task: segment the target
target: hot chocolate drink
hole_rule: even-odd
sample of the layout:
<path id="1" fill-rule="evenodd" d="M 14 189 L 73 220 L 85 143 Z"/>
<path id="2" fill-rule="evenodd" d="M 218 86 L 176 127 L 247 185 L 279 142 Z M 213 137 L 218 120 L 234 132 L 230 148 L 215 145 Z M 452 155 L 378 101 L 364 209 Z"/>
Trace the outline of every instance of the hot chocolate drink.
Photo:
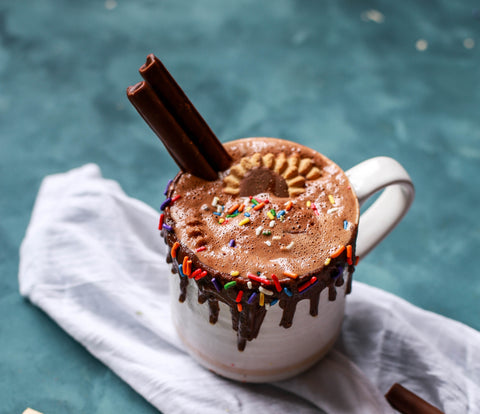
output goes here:
<path id="1" fill-rule="evenodd" d="M 180 291 L 179 300 L 184 302 L 189 285 L 197 284 L 199 302 L 208 305 L 210 323 L 217 323 L 220 301 L 230 307 L 233 328 L 236 332 L 240 351 L 259 334 L 265 314 L 271 306 L 278 306 L 284 311 L 278 324 L 288 329 L 293 323 L 297 302 L 304 300 L 309 301 L 310 315 L 317 316 L 321 291 L 327 289 L 329 301 L 335 301 L 337 294 L 337 288 L 346 284 L 349 293 L 355 261 L 355 244 L 359 214 L 358 201 L 344 172 L 334 163 L 322 155 L 308 148 L 285 140 L 269 138 L 252 138 L 229 142 L 224 145 L 232 160 L 231 167 L 219 173 L 218 180 L 207 181 L 188 173 L 180 172 L 168 186 L 161 221 L 161 232 L 170 249 L 168 260 L 179 277 Z"/>
<path id="2" fill-rule="evenodd" d="M 407 211 L 413 199 L 414 191 L 409 175 L 395 160 L 383 156 L 367 160 L 344 173 L 335 163 L 311 149 L 289 141 L 271 138 L 252 138 L 233 141 L 222 145 L 160 61 L 152 53 L 138 71 L 145 80 L 127 88 L 127 96 L 139 113 L 161 140 L 181 171 L 168 183 L 161 209 L 159 228 L 168 248 L 167 259 L 174 275 L 170 277 L 172 316 L 178 333 L 188 352 L 206 367 L 221 375 L 241 381 L 264 382 L 288 378 L 310 367 L 331 348 L 340 332 L 344 313 L 345 297 L 350 291 L 357 255 L 364 257 L 393 229 Z M 384 189 L 382 195 L 363 213 L 358 243 L 359 205 L 376 192 Z"/>

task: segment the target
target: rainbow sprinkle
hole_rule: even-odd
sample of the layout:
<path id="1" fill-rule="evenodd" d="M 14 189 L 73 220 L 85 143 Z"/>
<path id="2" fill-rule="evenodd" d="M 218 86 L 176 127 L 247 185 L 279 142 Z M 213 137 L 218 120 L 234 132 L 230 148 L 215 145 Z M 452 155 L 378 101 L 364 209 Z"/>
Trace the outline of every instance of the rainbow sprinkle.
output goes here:
<path id="1" fill-rule="evenodd" d="M 248 300 L 247 301 L 248 304 L 252 304 L 255 299 L 257 295 L 256 291 L 255 293 L 254 291 L 250 296 Z"/>
<path id="2" fill-rule="evenodd" d="M 286 287 L 284 288 L 283 289 L 283 290 L 287 296 L 292 297 L 293 295 L 293 293 Z"/>
<path id="3" fill-rule="evenodd" d="M 183 266 L 181 263 L 178 267 L 179 272 L 181 276 L 182 277 L 186 277 L 186 276 L 183 272 Z"/>
<path id="4" fill-rule="evenodd" d="M 230 274 L 232 277 L 236 277 L 239 276 L 240 272 L 238 271 L 231 271 Z"/>
<path id="5" fill-rule="evenodd" d="M 201 274 L 202 273 L 202 269 L 199 268 L 197 269 L 191 273 L 188 277 L 191 278 L 195 278 Z"/>
<path id="6" fill-rule="evenodd" d="M 226 290 L 230 288 L 235 286 L 238 283 L 235 281 L 231 281 L 229 282 L 224 285 L 224 289 Z"/>
<path id="7" fill-rule="evenodd" d="M 235 247 L 236 244 L 235 239 L 231 239 L 229 243 L 230 248 L 231 247 Z"/>
<path id="8" fill-rule="evenodd" d="M 353 264 L 352 255 L 352 250 L 353 250 L 351 245 L 347 245 L 346 249 L 347 253 L 347 262 L 350 266 L 351 265 Z"/>
<path id="9" fill-rule="evenodd" d="M 172 204 L 177 201 L 177 200 L 181 198 L 181 195 L 178 195 L 174 196 L 171 200 L 171 204 Z"/>
<path id="10" fill-rule="evenodd" d="M 176 258 L 177 254 L 177 251 L 180 246 L 180 244 L 179 242 L 175 242 L 172 247 L 170 253 L 172 258 Z"/>
<path id="11" fill-rule="evenodd" d="M 272 294 L 274 293 L 266 289 L 261 286 L 260 285 L 259 290 L 260 292 L 268 296 L 274 295 Z"/>
<path id="12" fill-rule="evenodd" d="M 169 188 L 173 181 L 174 180 L 170 179 L 169 180 L 164 191 L 164 195 L 167 195 Z"/>
<path id="13" fill-rule="evenodd" d="M 249 279 L 260 283 L 268 286 L 269 284 L 270 286 L 272 282 L 269 280 L 268 279 L 253 275 L 254 274 L 249 273 L 247 276 Z"/>
<path id="14" fill-rule="evenodd" d="M 263 202 L 260 203 L 255 205 L 253 208 L 255 211 L 261 210 L 264 206 L 265 208 L 265 203 Z"/>
<path id="15" fill-rule="evenodd" d="M 165 201 L 161 204 L 160 209 L 161 210 L 163 211 L 168 206 L 172 200 L 169 196 Z"/>
<path id="16" fill-rule="evenodd" d="M 275 274 L 271 274 L 273 275 L 271 276 L 274 283 L 275 287 L 277 291 L 277 292 L 281 292 L 282 288 L 278 278 Z"/>
<path id="17" fill-rule="evenodd" d="M 335 200 L 333 196 L 334 195 L 329 194 L 331 195 L 328 195 L 328 198 L 331 204 L 334 205 L 335 205 Z"/>
<path id="18" fill-rule="evenodd" d="M 207 276 L 207 271 L 203 271 L 205 270 L 201 271 L 201 273 L 196 276 L 195 275 L 195 280 L 197 281 Z"/>
<path id="19" fill-rule="evenodd" d="M 250 220 L 248 217 L 239 222 L 239 226 L 242 226 L 249 223 L 250 221 Z"/>
<path id="20" fill-rule="evenodd" d="M 303 292 L 305 291 L 310 287 L 317 282 L 317 279 L 314 275 L 310 280 L 304 283 L 298 287 L 298 292 Z"/>
<path id="21" fill-rule="evenodd" d="M 186 276 L 190 277 L 192 270 L 192 261 L 188 259 L 187 258 L 186 265 L 185 267 L 184 265 L 184 272 Z"/>
<path id="22" fill-rule="evenodd" d="M 233 214 L 240 206 L 240 204 L 236 203 L 238 204 L 236 204 L 228 209 L 227 212 L 228 215 Z"/>
<path id="23" fill-rule="evenodd" d="M 211 281 L 214 286 L 219 293 L 221 291 L 221 287 L 220 283 L 215 279 L 217 278 L 212 278 Z"/>
<path id="24" fill-rule="evenodd" d="M 343 245 L 341 246 L 329 257 L 334 258 L 335 258 L 341 255 L 345 249 L 345 246 Z"/>
<path id="25" fill-rule="evenodd" d="M 163 213 L 161 214 L 160 215 L 158 229 L 158 230 L 162 230 L 164 221 L 164 215 Z"/>
<path id="26" fill-rule="evenodd" d="M 292 272 L 285 271 L 284 270 L 283 275 L 289 277 L 293 279 L 295 279 L 299 276 L 297 274 Z"/>

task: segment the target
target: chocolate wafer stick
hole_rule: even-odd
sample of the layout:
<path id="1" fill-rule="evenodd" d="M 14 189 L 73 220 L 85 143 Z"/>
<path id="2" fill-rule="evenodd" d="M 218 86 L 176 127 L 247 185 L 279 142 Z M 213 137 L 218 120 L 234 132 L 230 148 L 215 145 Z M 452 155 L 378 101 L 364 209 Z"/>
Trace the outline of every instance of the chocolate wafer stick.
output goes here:
<path id="1" fill-rule="evenodd" d="M 127 88 L 127 94 L 128 98 L 146 122 L 161 140 L 172 157 L 181 169 L 194 175 L 209 180 L 214 180 L 218 178 L 218 174 L 211 166 L 200 151 L 197 145 L 192 142 L 178 123 L 174 117 L 158 97 L 150 85 L 143 81 Z"/>
<path id="2" fill-rule="evenodd" d="M 444 414 L 444 413 L 418 396 L 416 394 L 397 383 L 395 383 L 390 389 L 385 396 L 387 400 L 393 408 L 404 414 Z"/>
<path id="3" fill-rule="evenodd" d="M 201 116 L 177 83 L 159 59 L 153 54 L 149 54 L 146 59 L 146 63 L 140 67 L 139 71 L 144 80 L 151 86 L 159 98 L 177 121 L 190 139 L 198 148 L 208 162 L 215 171 L 222 171 L 227 169 L 231 163 L 231 158 L 221 143 Z"/>

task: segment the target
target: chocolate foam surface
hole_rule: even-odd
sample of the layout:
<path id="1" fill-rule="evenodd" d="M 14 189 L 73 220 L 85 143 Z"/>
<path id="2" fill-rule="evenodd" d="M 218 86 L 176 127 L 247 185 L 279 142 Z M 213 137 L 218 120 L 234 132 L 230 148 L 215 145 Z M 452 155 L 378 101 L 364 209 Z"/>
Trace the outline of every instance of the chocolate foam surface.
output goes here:
<path id="1" fill-rule="evenodd" d="M 358 202 L 345 174 L 336 164 L 320 154 L 308 148 L 279 139 L 266 138 L 232 141 L 224 145 L 232 157 L 234 165 L 256 153 L 273 155 L 278 158 L 282 152 L 286 157 L 297 156 L 312 160 L 322 173 L 318 179 L 306 180 L 303 194 L 289 198 L 285 180 L 282 176 L 264 167 L 252 167 L 246 170 L 245 177 L 240 184 L 241 193 L 237 196 L 224 193 L 224 178 L 230 175 L 230 170 L 221 173 L 218 180 L 209 182 L 186 173 L 180 174 L 175 181 L 171 197 L 181 196 L 170 208 L 170 217 L 174 223 L 176 236 L 183 246 L 195 253 L 201 262 L 211 268 L 227 274 L 237 270 L 241 276 L 260 273 L 268 278 L 275 273 L 281 280 L 285 271 L 300 275 L 315 272 L 322 268 L 326 259 L 342 245 L 354 244 L 359 216 Z M 251 222 L 239 225 L 245 218 L 244 212 L 233 218 L 226 218 L 226 211 L 236 204 L 244 204 Z M 269 218 L 266 213 L 272 209 L 277 213 L 286 209 L 286 202 L 293 200 L 292 208 L 286 212 L 283 220 Z M 249 195 L 260 201 L 269 200 L 268 204 L 258 211 L 254 210 Z M 218 205 L 224 206 L 221 216 L 214 214 L 218 209 L 211 204 L 215 196 L 219 198 Z M 195 252 L 201 246 L 205 246 L 205 251 Z M 230 246 L 231 239 L 235 240 L 235 247 Z M 257 230 L 261 225 L 262 231 L 257 236 Z M 219 225 L 222 216 L 226 220 Z M 279 195 L 274 194 L 277 187 Z M 259 179 L 256 183 L 255 174 Z"/>

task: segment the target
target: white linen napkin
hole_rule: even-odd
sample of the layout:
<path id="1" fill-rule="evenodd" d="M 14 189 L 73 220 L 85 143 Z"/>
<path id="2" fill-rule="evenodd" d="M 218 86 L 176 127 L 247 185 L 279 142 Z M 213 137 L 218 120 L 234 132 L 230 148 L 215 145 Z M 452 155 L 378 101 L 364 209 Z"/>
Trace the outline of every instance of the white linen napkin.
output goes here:
<path id="1" fill-rule="evenodd" d="M 341 336 L 333 350 L 313 368 L 293 379 L 270 384 L 243 384 L 221 378 L 201 367 L 186 354 L 176 335 L 170 320 L 167 278 L 174 277 L 165 261 L 165 249 L 157 229 L 159 213 L 139 201 L 126 196 L 117 183 L 103 178 L 97 165 L 90 164 L 66 173 L 46 177 L 42 183 L 20 253 L 19 281 L 21 294 L 43 310 L 65 330 L 163 413 L 274 413 L 393 413 L 383 396 L 393 383 L 399 382 L 447 413 L 480 413 L 480 333 L 455 321 L 422 310 L 384 291 L 354 281 L 352 294 L 347 298 L 346 316 Z"/>

